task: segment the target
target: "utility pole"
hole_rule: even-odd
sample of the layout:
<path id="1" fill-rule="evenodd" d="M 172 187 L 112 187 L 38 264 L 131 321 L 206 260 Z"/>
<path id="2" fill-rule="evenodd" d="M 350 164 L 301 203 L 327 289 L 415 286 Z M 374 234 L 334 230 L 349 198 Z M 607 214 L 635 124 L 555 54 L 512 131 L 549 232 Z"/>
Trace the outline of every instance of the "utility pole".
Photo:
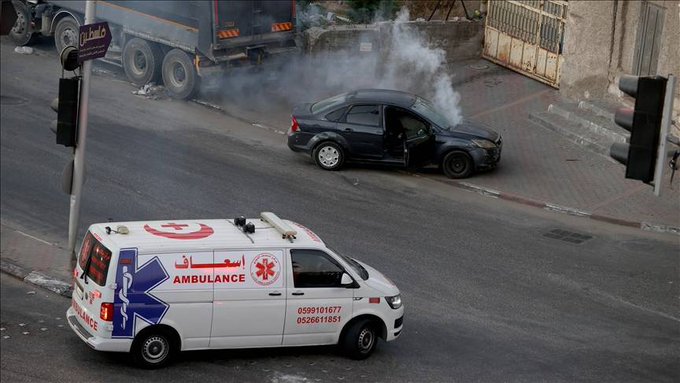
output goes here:
<path id="1" fill-rule="evenodd" d="M 667 158 L 666 151 L 666 144 L 668 135 L 670 131 L 671 121 L 671 117 L 673 109 L 676 82 L 677 80 L 675 76 L 671 74 L 668 77 L 665 96 L 663 113 L 662 114 L 660 138 L 657 151 L 657 155 L 655 171 L 654 190 L 654 194 L 658 197 L 660 194 L 663 172 Z"/>
<path id="2" fill-rule="evenodd" d="M 69 233 L 68 250 L 71 255 L 71 266 L 75 267 L 76 257 L 76 239 L 80 213 L 80 208 L 85 168 L 86 132 L 87 134 L 89 96 L 92 61 L 89 60 L 82 63 L 82 77 L 80 95 L 80 101 L 77 145 L 74 147 L 74 159 L 73 174 L 70 201 L 69 224 Z M 87 0 L 85 11 L 85 25 L 92 24 L 95 22 L 95 18 L 96 0 Z"/>

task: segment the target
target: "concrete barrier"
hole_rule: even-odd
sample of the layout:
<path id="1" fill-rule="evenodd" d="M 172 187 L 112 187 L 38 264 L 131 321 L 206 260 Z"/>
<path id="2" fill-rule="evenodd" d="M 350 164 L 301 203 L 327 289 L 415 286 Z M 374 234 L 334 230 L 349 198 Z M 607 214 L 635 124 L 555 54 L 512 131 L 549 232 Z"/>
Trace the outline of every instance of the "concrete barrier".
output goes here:
<path id="1" fill-rule="evenodd" d="M 304 32 L 304 51 L 310 55 L 343 52 L 349 55 L 379 55 L 384 57 L 391 47 L 393 22 L 382 22 L 377 24 L 363 25 L 333 26 L 326 28 L 310 28 Z M 453 21 L 414 21 L 403 23 L 402 27 L 408 29 L 421 36 L 430 48 L 439 48 L 444 51 L 447 62 L 479 58 L 482 50 L 484 33 L 484 22 L 463 20 Z"/>

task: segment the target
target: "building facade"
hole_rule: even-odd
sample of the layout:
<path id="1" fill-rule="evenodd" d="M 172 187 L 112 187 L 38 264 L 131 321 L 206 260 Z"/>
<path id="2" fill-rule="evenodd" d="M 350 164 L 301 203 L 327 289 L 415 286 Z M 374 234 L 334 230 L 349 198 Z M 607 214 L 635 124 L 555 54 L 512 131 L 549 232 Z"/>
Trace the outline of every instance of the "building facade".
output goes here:
<path id="1" fill-rule="evenodd" d="M 560 87 L 561 92 L 570 98 L 580 100 L 595 98 L 611 98 L 625 100 L 618 88 L 618 78 L 624 74 L 645 76 L 650 75 L 668 76 L 669 74 L 680 75 L 680 0 L 655 0 L 639 1 L 619 0 L 599 1 L 569 0 L 568 5 L 568 16 L 566 21 L 564 39 L 564 64 L 562 68 Z M 674 109 L 676 122 L 680 106 L 680 87 L 676 87 Z"/>

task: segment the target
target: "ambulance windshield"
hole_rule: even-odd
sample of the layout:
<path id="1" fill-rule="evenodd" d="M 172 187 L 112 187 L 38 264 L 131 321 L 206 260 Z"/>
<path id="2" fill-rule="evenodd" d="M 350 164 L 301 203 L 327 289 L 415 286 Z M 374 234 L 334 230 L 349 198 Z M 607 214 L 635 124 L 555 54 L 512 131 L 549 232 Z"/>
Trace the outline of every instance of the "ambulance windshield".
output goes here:
<path id="1" fill-rule="evenodd" d="M 343 255 L 337 251 L 333 249 L 332 248 L 333 251 L 352 267 L 352 268 L 363 280 L 367 280 L 369 278 L 369 274 L 368 272 L 363 266 L 353 259 L 349 257 Z"/>
<path id="2" fill-rule="evenodd" d="M 83 271 L 82 279 L 89 279 L 101 286 L 105 285 L 111 257 L 111 251 L 103 245 L 94 237 L 92 233 L 88 231 L 82 245 L 79 257 L 79 264 Z"/>

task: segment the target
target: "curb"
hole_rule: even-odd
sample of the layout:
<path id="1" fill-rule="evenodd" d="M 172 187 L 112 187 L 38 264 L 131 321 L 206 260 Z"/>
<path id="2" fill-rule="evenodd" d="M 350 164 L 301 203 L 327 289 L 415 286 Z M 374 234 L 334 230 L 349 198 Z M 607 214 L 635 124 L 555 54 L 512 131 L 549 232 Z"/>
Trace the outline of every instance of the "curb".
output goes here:
<path id="1" fill-rule="evenodd" d="M 5 260 L 0 260 L 0 271 L 13 276 L 23 281 L 51 291 L 68 298 L 71 298 L 72 292 L 72 287 L 70 283 L 55 279 L 40 272 L 36 271 L 29 271 L 20 266 Z"/>
<path id="2" fill-rule="evenodd" d="M 547 202 L 534 200 L 532 199 L 498 191 L 493 189 L 486 188 L 460 181 L 444 182 L 460 189 L 477 193 L 482 195 L 488 197 L 510 201 L 521 204 L 539 208 L 550 211 L 579 217 L 588 218 L 597 221 L 633 228 L 637 228 L 646 231 L 675 234 L 680 236 L 680 227 L 646 222 L 630 221 L 622 219 L 605 216 L 588 212 L 573 208 L 561 206 Z"/>

